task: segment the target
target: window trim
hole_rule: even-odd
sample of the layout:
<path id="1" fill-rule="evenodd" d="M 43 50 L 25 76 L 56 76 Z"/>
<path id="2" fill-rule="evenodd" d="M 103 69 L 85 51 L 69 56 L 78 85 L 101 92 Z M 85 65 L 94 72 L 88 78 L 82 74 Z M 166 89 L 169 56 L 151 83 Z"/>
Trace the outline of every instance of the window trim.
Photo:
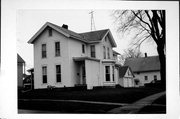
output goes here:
<path id="1" fill-rule="evenodd" d="M 148 76 L 144 76 L 144 80 L 147 81 L 148 81 Z"/>
<path id="2" fill-rule="evenodd" d="M 42 81 L 42 84 L 48 84 L 48 72 L 47 65 L 42 65 L 41 68 Z M 44 75 L 43 70 L 44 66 L 46 69 L 46 75 Z M 44 76 L 46 76 L 46 83 L 44 83 Z"/>
<path id="3" fill-rule="evenodd" d="M 60 57 L 61 55 L 61 42 L 60 41 L 56 41 L 54 42 L 55 52 L 55 57 Z M 59 43 L 59 55 L 56 54 L 57 49 L 56 48 L 56 43 Z"/>
<path id="4" fill-rule="evenodd" d="M 115 82 L 115 66 L 112 66 L 112 81 Z"/>
<path id="5" fill-rule="evenodd" d="M 84 55 L 86 51 L 85 50 L 85 44 L 82 44 L 82 52 Z"/>
<path id="6" fill-rule="evenodd" d="M 107 47 L 103 46 L 103 51 L 104 59 L 106 59 L 106 48 Z"/>
<path id="7" fill-rule="evenodd" d="M 108 59 L 110 59 L 110 48 L 108 46 L 107 49 Z"/>
<path id="8" fill-rule="evenodd" d="M 157 75 L 154 75 L 154 81 L 158 81 L 157 80 Z M 155 79 L 156 76 L 156 80 Z"/>
<path id="9" fill-rule="evenodd" d="M 51 37 L 53 35 L 53 31 L 50 27 L 48 30 L 48 36 Z"/>
<path id="10" fill-rule="evenodd" d="M 112 82 L 111 81 L 111 75 L 110 66 L 109 65 L 105 65 L 105 82 Z M 109 67 L 109 73 L 106 72 L 106 67 Z M 107 81 L 107 73 L 109 76 L 109 80 Z"/>
<path id="11" fill-rule="evenodd" d="M 62 83 L 62 66 L 63 65 L 59 64 L 55 64 L 55 82 L 58 83 Z M 59 65 L 60 67 L 60 74 L 59 72 L 60 76 L 60 82 L 57 81 L 57 74 L 58 76 L 57 71 L 57 66 Z"/>
<path id="12" fill-rule="evenodd" d="M 43 59 L 47 58 L 47 44 L 46 43 L 42 43 L 41 46 L 41 58 Z M 45 45 L 45 51 L 43 51 L 43 45 Z M 44 57 L 43 52 L 45 52 L 45 56 Z"/>
<path id="13" fill-rule="evenodd" d="M 93 58 L 97 58 L 96 57 L 96 50 L 95 45 L 90 45 L 90 56 Z M 92 52 L 92 47 L 94 47 L 94 52 Z M 94 57 L 92 55 L 92 53 L 94 53 Z"/>

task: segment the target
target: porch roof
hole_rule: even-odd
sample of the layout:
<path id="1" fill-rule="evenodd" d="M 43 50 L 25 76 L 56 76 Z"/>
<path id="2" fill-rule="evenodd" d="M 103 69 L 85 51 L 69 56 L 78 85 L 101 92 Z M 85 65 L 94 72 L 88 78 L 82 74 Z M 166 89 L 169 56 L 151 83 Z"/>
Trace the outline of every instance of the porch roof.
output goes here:
<path id="1" fill-rule="evenodd" d="M 73 57 L 73 60 L 76 61 L 83 61 L 87 60 L 98 61 L 99 63 L 100 59 L 93 58 L 85 56 L 86 57 Z"/>
<path id="2" fill-rule="evenodd" d="M 102 63 L 115 63 L 117 61 L 110 59 L 106 59 L 102 60 Z"/>

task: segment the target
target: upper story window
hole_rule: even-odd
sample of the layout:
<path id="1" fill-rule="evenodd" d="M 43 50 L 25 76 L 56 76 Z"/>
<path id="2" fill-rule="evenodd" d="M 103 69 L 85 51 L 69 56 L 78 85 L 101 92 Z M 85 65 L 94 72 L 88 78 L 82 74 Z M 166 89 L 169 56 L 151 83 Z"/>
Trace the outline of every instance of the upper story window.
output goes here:
<path id="1" fill-rule="evenodd" d="M 106 59 L 106 49 L 104 45 L 103 48 L 104 59 Z"/>
<path id="2" fill-rule="evenodd" d="M 85 46 L 86 45 L 82 44 L 82 53 L 85 53 Z"/>
<path id="3" fill-rule="evenodd" d="M 148 76 L 147 76 L 144 77 L 146 82 L 148 80 Z"/>
<path id="4" fill-rule="evenodd" d="M 46 58 L 46 44 L 42 44 L 42 58 Z"/>
<path id="5" fill-rule="evenodd" d="M 108 46 L 107 50 L 108 54 L 108 59 L 110 59 L 110 50 Z"/>
<path id="6" fill-rule="evenodd" d="M 56 65 L 56 82 L 61 82 L 61 65 Z"/>
<path id="7" fill-rule="evenodd" d="M 49 36 L 52 36 L 52 29 L 50 28 L 49 27 L 48 32 Z"/>
<path id="8" fill-rule="evenodd" d="M 95 59 L 95 45 L 91 45 L 90 48 L 91 53 L 91 57 L 94 57 Z"/>
<path id="9" fill-rule="evenodd" d="M 42 81 L 43 85 L 45 83 L 47 83 L 47 66 L 43 66 L 42 69 Z"/>
<path id="10" fill-rule="evenodd" d="M 55 42 L 55 56 L 60 56 L 60 42 Z"/>
<path id="11" fill-rule="evenodd" d="M 105 40 L 106 43 L 108 39 L 108 38 L 106 35 Z"/>

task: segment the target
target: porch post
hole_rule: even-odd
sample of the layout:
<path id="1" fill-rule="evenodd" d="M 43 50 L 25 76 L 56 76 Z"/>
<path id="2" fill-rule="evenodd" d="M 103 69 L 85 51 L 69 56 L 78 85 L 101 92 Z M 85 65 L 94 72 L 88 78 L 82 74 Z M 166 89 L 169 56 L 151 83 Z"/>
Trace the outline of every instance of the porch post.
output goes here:
<path id="1" fill-rule="evenodd" d="M 86 73 L 85 71 L 86 75 L 86 79 L 87 89 L 93 89 L 91 77 L 91 65 L 89 60 L 85 60 L 85 67 Z"/>

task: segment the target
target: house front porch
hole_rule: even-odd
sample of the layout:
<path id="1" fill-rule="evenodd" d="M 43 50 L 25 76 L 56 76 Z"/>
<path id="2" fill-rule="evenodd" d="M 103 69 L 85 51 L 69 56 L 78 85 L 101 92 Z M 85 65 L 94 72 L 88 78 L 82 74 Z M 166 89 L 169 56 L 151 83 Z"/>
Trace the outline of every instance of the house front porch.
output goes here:
<path id="1" fill-rule="evenodd" d="M 101 60 L 97 59 L 88 57 L 73 57 L 74 63 L 75 61 L 77 72 L 76 70 L 78 78 L 76 83 L 75 86 L 87 86 L 87 89 L 93 89 L 94 86 L 99 86 L 100 74 L 100 65 L 99 61 Z"/>

